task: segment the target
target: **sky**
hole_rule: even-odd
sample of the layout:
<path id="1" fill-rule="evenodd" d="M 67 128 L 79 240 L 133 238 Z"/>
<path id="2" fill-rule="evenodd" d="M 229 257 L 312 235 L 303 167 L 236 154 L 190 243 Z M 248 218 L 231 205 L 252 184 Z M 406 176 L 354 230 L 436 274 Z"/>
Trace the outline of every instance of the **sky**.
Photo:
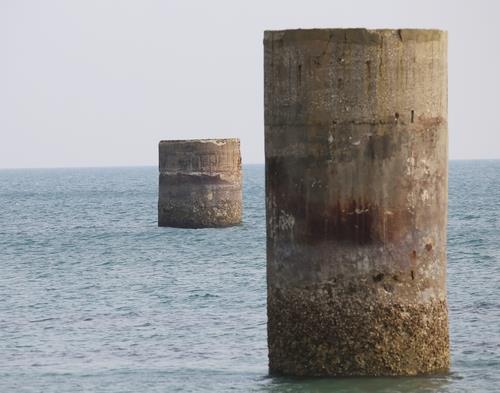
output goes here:
<path id="1" fill-rule="evenodd" d="M 157 165 L 158 140 L 166 139 L 240 137 L 243 163 L 264 163 L 263 83 L 263 31 L 272 29 L 338 27 L 395 28 L 436 28 L 448 30 L 449 50 L 449 153 L 451 159 L 483 159 L 500 158 L 500 122 L 492 115 L 500 113 L 500 0 L 461 0 L 299 0 L 198 0 L 0 0 L 0 168 L 116 166 Z"/>

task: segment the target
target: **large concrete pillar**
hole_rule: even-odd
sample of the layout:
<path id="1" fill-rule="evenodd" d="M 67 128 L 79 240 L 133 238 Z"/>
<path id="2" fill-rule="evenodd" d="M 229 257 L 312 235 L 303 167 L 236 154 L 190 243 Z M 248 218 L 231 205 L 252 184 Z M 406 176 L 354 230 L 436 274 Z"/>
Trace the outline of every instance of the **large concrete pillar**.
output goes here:
<path id="1" fill-rule="evenodd" d="M 447 156 L 447 33 L 435 30 L 309 29 L 265 32 L 265 140 L 266 162 L 268 327 L 269 360 L 271 373 L 294 375 L 408 375 L 443 372 L 449 368 L 449 352 L 446 286 Z"/>
<path id="2" fill-rule="evenodd" d="M 198 140 L 182 140 L 160 141 L 159 146 L 159 187 L 158 220 L 159 226 L 191 228 L 218 227 L 224 227 L 240 224 L 242 219 L 242 183 L 240 145 L 239 139 L 200 139 Z"/>

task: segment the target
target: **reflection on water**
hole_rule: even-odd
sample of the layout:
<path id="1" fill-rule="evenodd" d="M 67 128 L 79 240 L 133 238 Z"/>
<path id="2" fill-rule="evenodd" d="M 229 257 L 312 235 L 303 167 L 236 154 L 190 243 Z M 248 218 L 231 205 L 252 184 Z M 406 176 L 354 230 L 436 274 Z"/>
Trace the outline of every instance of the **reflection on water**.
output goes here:
<path id="1" fill-rule="evenodd" d="M 461 379 L 453 375 L 444 375 L 442 376 L 403 377 L 363 378 L 315 378 L 311 379 L 274 377 L 269 377 L 260 387 L 259 392 L 274 393 L 325 393 L 329 392 L 344 393 L 396 393 L 394 392 L 405 393 L 448 392 L 448 387 L 452 386 L 454 380 Z"/>

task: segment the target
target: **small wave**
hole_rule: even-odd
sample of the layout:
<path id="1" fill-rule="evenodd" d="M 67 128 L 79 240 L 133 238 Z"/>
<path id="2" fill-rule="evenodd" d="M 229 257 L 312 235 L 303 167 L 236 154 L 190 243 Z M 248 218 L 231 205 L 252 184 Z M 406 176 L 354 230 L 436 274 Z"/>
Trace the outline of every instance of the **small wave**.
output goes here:
<path id="1" fill-rule="evenodd" d="M 206 293 L 204 294 L 193 294 L 188 297 L 190 298 L 218 298 L 219 296 L 214 294 Z"/>
<path id="2" fill-rule="evenodd" d="M 148 322 L 141 324 L 133 326 L 137 328 L 138 327 L 148 327 L 152 325 L 151 323 Z"/>
<path id="3" fill-rule="evenodd" d="M 48 318 L 33 320 L 28 321 L 31 323 L 33 323 L 44 322 L 54 320 L 58 319 L 56 318 L 54 318 L 50 317 L 52 318 Z"/>

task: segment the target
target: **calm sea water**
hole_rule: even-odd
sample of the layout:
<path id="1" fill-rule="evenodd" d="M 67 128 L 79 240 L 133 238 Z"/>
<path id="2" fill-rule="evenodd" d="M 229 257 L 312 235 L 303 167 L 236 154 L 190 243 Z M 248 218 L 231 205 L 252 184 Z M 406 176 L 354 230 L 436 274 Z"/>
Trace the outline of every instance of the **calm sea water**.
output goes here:
<path id="1" fill-rule="evenodd" d="M 264 166 L 245 166 L 245 213 L 243 226 L 226 229 L 194 230 L 158 228 L 156 220 L 157 188 L 157 168 L 140 168 L 23 170 L 1 170 L 0 178 L 0 392 L 273 392 L 500 392 L 500 161 L 456 161 L 450 163 L 450 180 L 448 278 L 453 362 L 451 375 L 436 377 L 402 378 L 302 379 L 272 378 L 267 375 L 265 259 Z"/>

